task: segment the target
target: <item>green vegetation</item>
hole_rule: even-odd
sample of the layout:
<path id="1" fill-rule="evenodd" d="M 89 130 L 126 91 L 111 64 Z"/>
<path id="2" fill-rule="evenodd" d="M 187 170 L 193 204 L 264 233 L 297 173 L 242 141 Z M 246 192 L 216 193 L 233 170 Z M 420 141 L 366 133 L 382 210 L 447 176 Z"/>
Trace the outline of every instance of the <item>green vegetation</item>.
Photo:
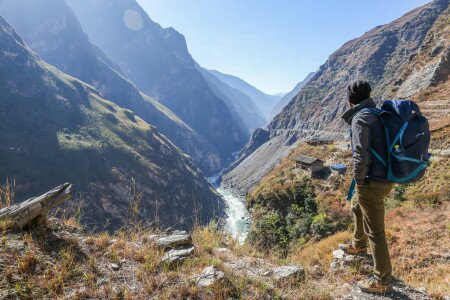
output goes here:
<path id="1" fill-rule="evenodd" d="M 327 206 L 317 200 L 315 183 L 304 176 L 300 181 L 281 189 L 270 192 L 261 193 L 256 196 L 248 196 L 247 203 L 251 211 L 253 220 L 249 235 L 249 243 L 264 251 L 270 252 L 274 249 L 282 256 L 286 255 L 289 248 L 292 244 L 305 243 L 311 239 L 320 239 L 337 231 L 347 227 L 349 218 L 345 217 L 333 219 L 333 214 L 330 214 Z M 338 213 L 336 216 L 342 216 Z"/>

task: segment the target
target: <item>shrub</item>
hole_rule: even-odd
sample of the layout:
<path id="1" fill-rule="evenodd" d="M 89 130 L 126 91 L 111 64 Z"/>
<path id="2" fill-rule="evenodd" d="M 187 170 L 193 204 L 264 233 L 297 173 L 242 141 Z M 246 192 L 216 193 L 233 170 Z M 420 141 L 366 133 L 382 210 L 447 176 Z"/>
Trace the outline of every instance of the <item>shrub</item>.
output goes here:
<path id="1" fill-rule="evenodd" d="M 274 211 L 266 212 L 260 211 L 264 209 L 260 207 L 256 213 L 256 215 L 260 215 L 260 217 L 256 218 L 253 224 L 248 238 L 250 243 L 255 246 L 264 251 L 269 251 L 269 250 L 277 247 L 281 255 L 287 249 L 288 241 L 288 234 L 286 228 L 286 223 L 284 219 L 280 214 Z"/>

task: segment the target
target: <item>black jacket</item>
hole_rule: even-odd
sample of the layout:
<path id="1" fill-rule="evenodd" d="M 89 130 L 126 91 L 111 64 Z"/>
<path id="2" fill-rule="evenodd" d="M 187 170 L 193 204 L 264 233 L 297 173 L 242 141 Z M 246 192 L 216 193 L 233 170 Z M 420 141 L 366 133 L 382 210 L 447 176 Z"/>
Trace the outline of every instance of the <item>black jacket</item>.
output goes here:
<path id="1" fill-rule="evenodd" d="M 351 127 L 351 139 L 353 155 L 353 165 L 354 177 L 359 185 L 372 181 L 387 183 L 386 177 L 387 171 L 383 164 L 372 154 L 371 147 L 386 161 L 387 157 L 387 149 L 384 128 L 378 116 L 368 111 L 360 111 L 365 108 L 376 108 L 375 102 L 370 98 L 361 101 L 361 103 L 346 111 L 342 117 Z"/>

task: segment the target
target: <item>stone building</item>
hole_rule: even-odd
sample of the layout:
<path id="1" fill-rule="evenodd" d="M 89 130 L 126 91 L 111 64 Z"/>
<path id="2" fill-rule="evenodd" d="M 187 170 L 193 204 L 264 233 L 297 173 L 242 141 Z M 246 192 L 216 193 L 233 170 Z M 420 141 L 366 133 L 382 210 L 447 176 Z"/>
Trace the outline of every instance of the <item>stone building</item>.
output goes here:
<path id="1" fill-rule="evenodd" d="M 327 169 L 324 165 L 324 163 L 322 160 L 304 155 L 301 155 L 296 158 L 296 164 L 298 168 L 309 172 L 311 178 L 323 178 L 326 173 L 327 173 Z"/>

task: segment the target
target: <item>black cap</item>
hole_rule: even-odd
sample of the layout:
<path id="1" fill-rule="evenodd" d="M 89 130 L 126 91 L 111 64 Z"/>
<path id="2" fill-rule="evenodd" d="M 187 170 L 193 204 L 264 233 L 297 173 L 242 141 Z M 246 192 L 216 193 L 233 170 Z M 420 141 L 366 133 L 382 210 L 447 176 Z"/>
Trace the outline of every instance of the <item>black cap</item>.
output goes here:
<path id="1" fill-rule="evenodd" d="M 370 84 L 368 82 L 361 80 L 357 80 L 350 82 L 347 88 L 347 93 L 349 102 L 353 104 L 358 104 L 362 101 L 368 98 L 370 98 L 371 88 Z"/>

